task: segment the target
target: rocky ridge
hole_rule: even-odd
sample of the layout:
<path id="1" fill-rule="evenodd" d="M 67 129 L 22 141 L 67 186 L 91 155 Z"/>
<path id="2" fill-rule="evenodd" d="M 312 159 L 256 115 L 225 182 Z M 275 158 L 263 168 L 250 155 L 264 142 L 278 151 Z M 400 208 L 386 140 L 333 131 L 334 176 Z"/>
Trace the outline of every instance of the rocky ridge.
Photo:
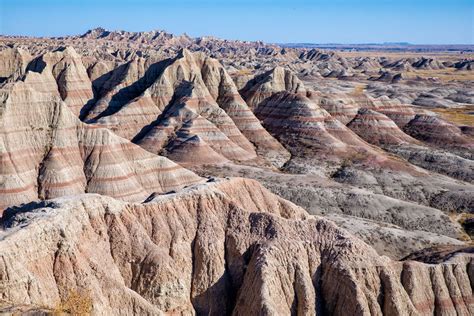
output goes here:
<path id="1" fill-rule="evenodd" d="M 472 252 L 468 225 L 474 206 L 472 147 L 474 140 L 469 120 L 449 121 L 434 112 L 438 108 L 458 109 L 470 103 L 469 60 L 456 61 L 455 57 L 354 57 L 350 54 L 208 38 L 197 39 L 160 32 L 112 32 L 97 28 L 81 36 L 46 39 L 0 37 L 0 208 L 4 211 L 1 222 L 0 311 L 59 311 L 78 296 L 97 314 L 222 314 L 305 314 L 472 315 Z"/>
<path id="2" fill-rule="evenodd" d="M 32 205 L 27 209 L 10 209 L 2 219 L 4 230 L 0 244 L 3 250 L 0 271 L 2 299 L 7 302 L 21 301 L 30 305 L 54 308 L 55 303 L 67 298 L 69 291 L 76 289 L 91 297 L 93 313 L 139 314 L 183 313 L 212 314 L 231 313 L 237 315 L 264 313 L 272 315 L 283 314 L 404 314 L 419 315 L 456 313 L 462 315 L 472 314 L 474 306 L 471 286 L 473 261 L 472 255 L 456 256 L 441 264 L 435 266 L 412 261 L 394 262 L 385 257 L 379 257 L 374 250 L 327 221 L 309 216 L 300 208 L 276 197 L 253 181 L 234 179 L 151 200 L 144 204 L 130 204 L 99 196 L 80 196 L 72 200 L 62 199 Z"/>
<path id="3" fill-rule="evenodd" d="M 92 192 L 115 197 L 130 201 L 142 201 L 154 192 L 165 193 L 201 181 L 199 177 L 169 160 L 152 154 L 107 130 L 84 124 L 73 114 L 58 95 L 37 90 L 38 82 L 47 86 L 50 73 L 27 72 L 24 80 L 3 86 L 0 92 L 2 102 L 0 116 L 2 148 L 0 180 L 1 208 L 20 203 L 88 192 Z"/>

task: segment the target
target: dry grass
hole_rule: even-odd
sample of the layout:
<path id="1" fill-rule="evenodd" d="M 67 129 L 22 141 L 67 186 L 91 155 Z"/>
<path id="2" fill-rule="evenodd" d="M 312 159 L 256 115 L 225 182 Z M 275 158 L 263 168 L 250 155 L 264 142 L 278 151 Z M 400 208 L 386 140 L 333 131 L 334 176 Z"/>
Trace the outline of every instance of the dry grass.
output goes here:
<path id="1" fill-rule="evenodd" d="M 474 218 L 474 214 L 464 213 L 463 213 L 458 217 L 458 221 L 463 227 L 466 232 L 466 234 L 469 238 L 469 241 L 474 242 L 474 233 L 473 229 L 472 224 L 468 225 L 468 220 L 472 220 Z"/>
<path id="2" fill-rule="evenodd" d="M 355 85 L 353 91 L 350 93 L 354 96 L 359 96 L 364 94 L 364 91 L 366 87 L 366 85 L 362 84 L 357 84 L 359 85 Z"/>
<path id="3" fill-rule="evenodd" d="M 368 157 L 367 153 L 361 152 L 355 152 L 348 155 L 341 161 L 341 165 L 340 166 L 341 168 L 350 167 L 354 164 L 356 163 L 360 163 L 366 161 Z"/>
<path id="4" fill-rule="evenodd" d="M 406 79 L 413 79 L 419 77 L 426 79 L 429 78 L 437 78 L 443 82 L 456 81 L 474 81 L 474 72 L 465 70 L 457 70 L 453 68 L 447 68 L 443 69 L 435 70 L 429 69 L 419 70 L 417 69 L 409 71 L 403 73 Z"/>
<path id="5" fill-rule="evenodd" d="M 233 73 L 233 75 L 241 75 L 239 76 L 246 75 L 252 75 L 253 73 L 254 72 L 250 69 L 249 69 L 243 68 L 245 69 L 241 69 Z"/>
<path id="6" fill-rule="evenodd" d="M 66 299 L 61 302 L 54 308 L 53 315 L 62 315 L 66 314 L 75 315 L 90 315 L 92 308 L 92 300 L 89 293 L 76 291 L 70 291 Z"/>
<path id="7" fill-rule="evenodd" d="M 467 106 L 460 108 L 433 108 L 429 110 L 439 114 L 442 118 L 448 121 L 459 125 L 474 126 L 474 114 L 468 114 L 468 112 L 474 112 L 474 106 Z"/>
<path id="8" fill-rule="evenodd" d="M 464 230 L 462 234 L 460 239 L 463 241 L 467 242 L 470 244 L 474 244 L 474 234 L 472 226 L 470 228 L 468 224 L 467 224 L 469 219 L 473 219 L 474 218 L 474 214 L 464 213 L 458 213 L 454 211 L 449 213 L 449 216 L 452 222 L 457 222 L 462 226 Z"/>

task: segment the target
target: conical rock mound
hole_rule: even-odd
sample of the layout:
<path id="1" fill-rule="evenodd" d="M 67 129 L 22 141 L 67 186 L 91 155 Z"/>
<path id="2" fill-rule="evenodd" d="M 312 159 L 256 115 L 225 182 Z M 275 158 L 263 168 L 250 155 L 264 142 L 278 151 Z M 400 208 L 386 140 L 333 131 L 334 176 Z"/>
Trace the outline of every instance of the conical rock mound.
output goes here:
<path id="1" fill-rule="evenodd" d="M 243 161 L 253 159 L 257 157 L 255 152 L 248 141 L 244 142 L 245 148 L 239 144 L 242 139 L 246 140 L 235 126 L 232 121 L 220 107 L 218 107 L 214 100 L 192 85 L 179 88 L 184 95 L 166 109 L 156 122 L 147 130 L 143 136 L 135 140 L 139 145 L 151 152 L 160 152 L 177 138 L 187 135 L 190 137 L 197 135 L 201 138 L 218 153 L 228 159 L 238 161 Z"/>
<path id="2" fill-rule="evenodd" d="M 29 69 L 33 71 L 43 73 L 43 72 L 52 73 L 56 83 L 55 87 L 50 83 L 52 89 L 56 88 L 62 99 L 75 115 L 79 116 L 81 110 L 94 96 L 92 88 L 92 84 L 88 76 L 87 70 L 82 62 L 81 56 L 71 47 L 66 47 L 65 49 L 46 53 L 37 58 L 30 64 Z"/>
<path id="3" fill-rule="evenodd" d="M 165 150 L 169 152 L 166 156 L 172 160 L 184 166 L 189 165 L 222 164 L 230 161 L 218 153 L 201 138 L 197 135 L 194 136 L 186 138 L 187 137 L 182 137 L 173 141 Z"/>
<path id="4" fill-rule="evenodd" d="M 25 74 L 28 63 L 31 61 L 32 57 L 29 52 L 20 48 L 7 48 L 0 51 L 0 84 L 5 81 L 15 81 L 22 77 Z"/>
<path id="5" fill-rule="evenodd" d="M 248 105 L 253 109 L 254 109 L 265 99 L 279 92 L 285 91 L 290 93 L 306 95 L 306 90 L 303 83 L 299 80 L 295 74 L 289 70 L 279 66 L 278 66 L 273 69 L 256 77 L 248 83 L 246 87 L 243 88 L 242 92 Z"/>
<path id="6" fill-rule="evenodd" d="M 377 145 L 399 145 L 405 143 L 417 143 L 419 142 L 406 134 L 390 119 L 385 115 L 369 109 L 363 108 L 358 111 L 357 116 L 352 121 L 347 124 L 348 127 L 363 139 L 372 144 Z"/>
<path id="7" fill-rule="evenodd" d="M 418 114 L 404 127 L 404 131 L 408 134 L 420 140 L 436 145 L 449 148 L 450 147 L 454 148 L 456 147 L 468 149 L 474 149 L 474 137 L 464 134 L 459 127 L 434 115 L 426 114 Z"/>

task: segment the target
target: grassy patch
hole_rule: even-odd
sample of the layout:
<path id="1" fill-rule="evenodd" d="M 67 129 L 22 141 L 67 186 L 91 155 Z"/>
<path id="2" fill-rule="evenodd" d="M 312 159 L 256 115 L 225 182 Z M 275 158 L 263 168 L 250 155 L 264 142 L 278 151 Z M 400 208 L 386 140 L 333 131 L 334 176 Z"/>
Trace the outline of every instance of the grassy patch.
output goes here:
<path id="1" fill-rule="evenodd" d="M 234 72 L 231 74 L 234 75 L 240 76 L 247 75 L 252 75 L 253 73 L 254 72 L 250 69 L 249 69 L 243 68 L 245 69 L 241 69 Z"/>
<path id="2" fill-rule="evenodd" d="M 357 84 L 359 85 L 355 85 L 353 91 L 352 90 L 351 95 L 356 96 L 360 96 L 364 94 L 364 89 L 365 91 L 366 85 L 364 84 Z"/>
<path id="3" fill-rule="evenodd" d="M 465 70 L 457 70 L 453 68 L 447 68 L 443 69 L 436 70 L 428 69 L 424 69 L 408 71 L 403 73 L 406 79 L 413 79 L 417 77 L 425 78 L 437 78 L 443 82 L 456 81 L 474 81 L 474 72 Z"/>
<path id="4" fill-rule="evenodd" d="M 474 112 L 474 106 L 467 106 L 460 108 L 433 108 L 429 110 L 439 114 L 444 119 L 455 124 L 459 125 L 474 126 L 474 114 L 467 114 L 470 112 Z"/>
<path id="5" fill-rule="evenodd" d="M 474 214 L 462 213 L 458 219 L 458 221 L 463 227 L 468 236 L 470 237 L 471 241 L 474 240 Z"/>
<path id="6" fill-rule="evenodd" d="M 92 300 L 89 293 L 76 291 L 70 291 L 67 297 L 57 305 L 54 309 L 53 315 L 62 315 L 66 313 L 73 315 L 90 315 L 92 308 Z"/>
<path id="7" fill-rule="evenodd" d="M 460 239 L 463 241 L 468 242 L 471 244 L 474 244 L 474 214 L 466 213 L 458 213 L 453 211 L 449 213 L 449 215 L 450 219 L 454 222 L 458 222 L 462 227 L 464 231 L 463 234 Z"/>

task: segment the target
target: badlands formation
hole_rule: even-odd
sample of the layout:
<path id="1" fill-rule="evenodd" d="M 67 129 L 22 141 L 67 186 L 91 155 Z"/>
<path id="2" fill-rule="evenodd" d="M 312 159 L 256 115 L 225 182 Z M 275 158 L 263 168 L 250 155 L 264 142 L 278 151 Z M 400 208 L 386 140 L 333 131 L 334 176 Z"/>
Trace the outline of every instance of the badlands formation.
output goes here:
<path id="1" fill-rule="evenodd" d="M 250 42 L 178 36 L 159 31 L 137 33 L 99 29 L 77 36 L 54 38 L 0 37 L 0 313 L 19 313 L 119 315 L 225 315 L 474 315 L 474 252 L 472 245 L 474 218 L 474 56 L 456 53 L 342 52 Z"/>

